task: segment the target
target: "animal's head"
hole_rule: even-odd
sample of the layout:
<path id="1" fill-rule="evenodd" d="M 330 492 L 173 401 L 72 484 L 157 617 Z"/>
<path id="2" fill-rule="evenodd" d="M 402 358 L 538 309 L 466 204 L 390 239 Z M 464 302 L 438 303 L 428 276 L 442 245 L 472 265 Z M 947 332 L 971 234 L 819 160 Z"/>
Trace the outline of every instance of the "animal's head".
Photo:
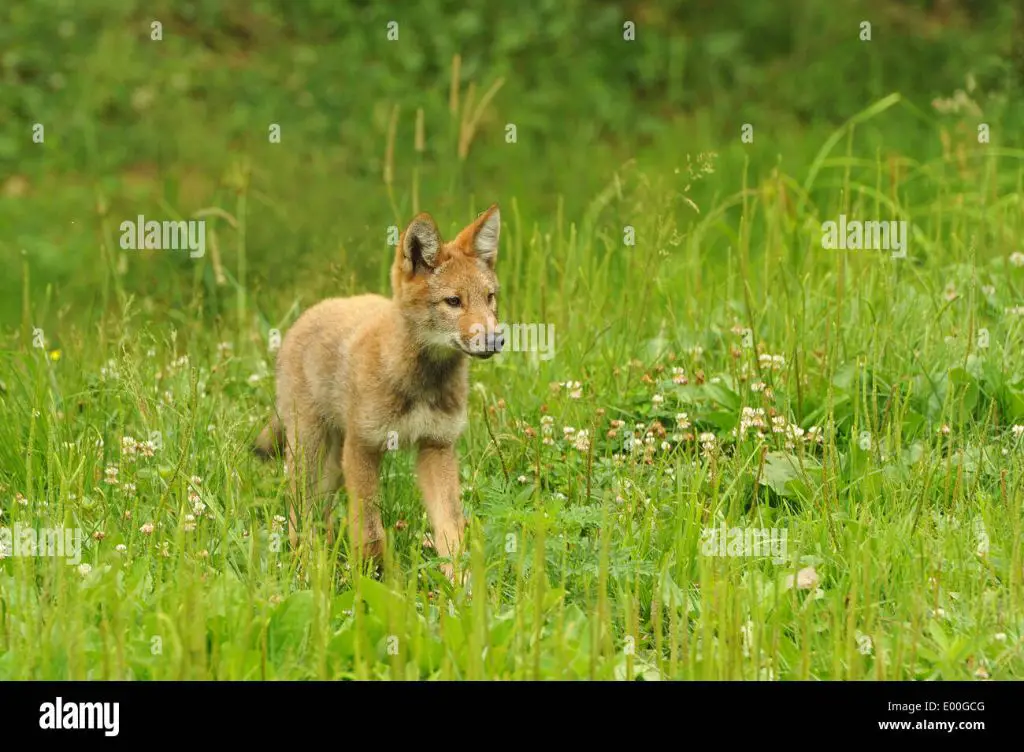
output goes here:
<path id="1" fill-rule="evenodd" d="M 449 242 L 444 242 L 430 214 L 422 213 L 415 217 L 400 238 L 391 272 L 393 294 L 409 324 L 409 332 L 422 346 L 460 351 L 474 357 L 487 358 L 502 350 L 503 340 L 497 321 L 497 296 L 499 289 L 495 268 L 500 230 L 500 212 L 495 203 Z"/>

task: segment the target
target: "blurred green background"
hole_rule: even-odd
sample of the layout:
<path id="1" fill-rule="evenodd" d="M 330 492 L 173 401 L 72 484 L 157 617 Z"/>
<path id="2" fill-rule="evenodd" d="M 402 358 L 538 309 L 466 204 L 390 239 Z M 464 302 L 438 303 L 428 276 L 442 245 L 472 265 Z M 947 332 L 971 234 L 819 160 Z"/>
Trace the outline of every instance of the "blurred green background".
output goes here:
<path id="1" fill-rule="evenodd" d="M 476 1 L 399 3 L 328 0 L 8 0 L 0 14 L 0 325 L 8 333 L 27 317 L 44 326 L 70 305 L 79 324 L 122 306 L 124 294 L 135 294 L 160 310 L 192 308 L 201 318 L 232 312 L 240 284 L 261 316 L 277 321 L 295 299 L 306 305 L 322 295 L 385 285 L 386 226 L 409 221 L 415 180 L 419 204 L 449 229 L 493 201 L 515 200 L 529 234 L 594 217 L 617 170 L 634 159 L 639 174 L 686 172 L 688 156 L 718 154 L 715 177 L 684 187 L 698 207 L 740 191 L 744 178 L 760 182 L 776 168 L 800 176 L 835 126 L 894 91 L 905 97 L 903 106 L 859 128 L 857 147 L 862 156 L 909 154 L 922 161 L 942 154 L 933 101 L 965 88 L 993 128 L 993 143 L 1020 142 L 1024 96 L 1024 28 L 1019 7 L 999 0 L 747 2 L 743 0 L 660 0 L 656 3 L 546 0 L 514 5 Z M 179 254 L 145 253 L 126 258 L 117 246 L 117 224 L 138 214 L 172 220 L 215 205 L 235 215 L 244 183 L 245 259 L 237 258 L 238 239 L 218 224 L 223 268 Z M 382 177 L 394 114 L 393 191 L 390 198 Z M 460 120 L 478 117 L 466 158 L 459 157 Z M 459 112 L 450 111 L 453 59 L 458 54 Z M 415 134 L 418 109 L 423 112 L 423 150 L 416 152 Z M 754 144 L 740 143 L 741 124 L 755 126 Z M 268 126 L 281 124 L 281 144 L 268 143 Z M 680 205 L 677 219 L 682 228 L 697 215 Z M 34 123 L 45 125 L 45 143 L 31 142 Z M 871 42 L 858 39 L 861 22 L 871 22 Z M 623 40 L 625 22 L 635 23 L 635 41 Z M 153 21 L 162 23 L 162 41 L 150 39 Z M 517 143 L 505 142 L 509 122 L 517 128 Z M 398 40 L 387 39 L 391 21 L 398 23 Z"/>

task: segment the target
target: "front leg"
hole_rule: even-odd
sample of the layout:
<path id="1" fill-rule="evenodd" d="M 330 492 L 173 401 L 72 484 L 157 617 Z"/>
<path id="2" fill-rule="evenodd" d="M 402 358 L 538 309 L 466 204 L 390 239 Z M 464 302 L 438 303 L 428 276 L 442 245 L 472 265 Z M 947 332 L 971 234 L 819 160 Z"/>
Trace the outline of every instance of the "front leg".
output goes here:
<path id="1" fill-rule="evenodd" d="M 461 508 L 458 473 L 458 460 L 453 445 L 426 441 L 420 441 L 417 462 L 418 482 L 432 527 L 435 550 L 443 557 L 450 557 L 452 562 L 442 566 L 444 573 L 454 581 L 454 571 L 462 546 L 462 536 L 465 523 Z"/>
<path id="2" fill-rule="evenodd" d="M 383 554 L 384 542 L 384 531 L 380 513 L 378 493 L 379 476 L 382 453 L 379 447 L 371 447 L 359 442 L 354 432 L 349 432 L 344 441 L 342 452 L 342 466 L 348 497 L 348 521 L 350 538 L 357 562 L 366 557 L 380 558 Z"/>

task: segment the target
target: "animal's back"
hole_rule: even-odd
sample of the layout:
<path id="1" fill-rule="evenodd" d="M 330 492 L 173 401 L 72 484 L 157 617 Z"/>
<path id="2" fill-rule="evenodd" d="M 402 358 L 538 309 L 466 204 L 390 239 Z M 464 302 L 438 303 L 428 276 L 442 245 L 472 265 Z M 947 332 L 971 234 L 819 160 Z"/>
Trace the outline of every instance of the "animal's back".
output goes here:
<path id="1" fill-rule="evenodd" d="M 277 369 L 278 389 L 278 411 L 284 417 L 294 409 L 309 417 L 340 427 L 345 409 L 345 384 L 349 363 L 348 346 L 357 332 L 386 318 L 392 310 L 392 300 L 378 295 L 368 294 L 345 298 L 335 298 L 324 300 L 305 311 L 287 333 L 278 355 Z"/>

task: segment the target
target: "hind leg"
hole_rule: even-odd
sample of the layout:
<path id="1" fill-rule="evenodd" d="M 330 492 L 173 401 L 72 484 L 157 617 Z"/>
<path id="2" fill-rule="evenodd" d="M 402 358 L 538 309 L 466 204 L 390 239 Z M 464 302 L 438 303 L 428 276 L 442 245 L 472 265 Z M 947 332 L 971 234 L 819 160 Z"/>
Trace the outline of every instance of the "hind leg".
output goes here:
<path id="1" fill-rule="evenodd" d="M 286 471 L 289 477 L 289 540 L 293 548 L 298 546 L 299 519 L 305 521 L 311 499 L 316 495 L 322 470 L 321 451 L 325 443 L 321 428 L 314 421 L 304 420 L 299 415 L 291 415 L 285 425 L 286 434 L 285 463 Z"/>
<path id="2" fill-rule="evenodd" d="M 327 432 L 323 462 L 323 468 L 319 479 L 318 494 L 323 505 L 323 517 L 326 530 L 326 538 L 329 546 L 333 546 L 334 540 L 334 529 L 332 521 L 332 511 L 335 493 L 340 486 L 342 478 L 342 467 L 343 435 L 340 430 L 330 428 Z"/>

